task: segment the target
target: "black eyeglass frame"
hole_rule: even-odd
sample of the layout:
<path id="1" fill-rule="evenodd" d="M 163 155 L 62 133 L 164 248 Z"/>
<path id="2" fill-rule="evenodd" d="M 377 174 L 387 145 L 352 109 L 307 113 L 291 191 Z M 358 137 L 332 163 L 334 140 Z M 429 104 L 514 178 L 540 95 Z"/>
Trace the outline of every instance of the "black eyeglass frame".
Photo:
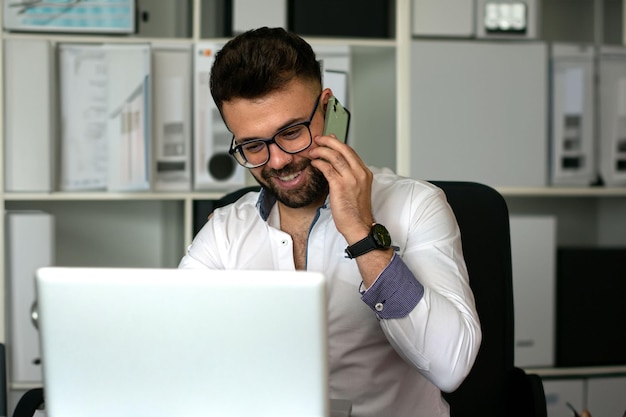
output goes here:
<path id="1" fill-rule="evenodd" d="M 270 157 L 269 145 L 273 143 L 277 145 L 282 151 L 288 154 L 295 154 L 303 151 L 310 147 L 313 141 L 310 126 L 317 110 L 319 106 L 320 99 L 322 94 L 320 93 L 317 98 L 314 106 L 308 120 L 292 124 L 281 129 L 270 138 L 265 139 L 261 138 L 248 140 L 235 146 L 235 136 L 233 135 L 230 148 L 228 152 L 239 164 L 247 168 L 256 168 L 264 165 L 269 161 Z M 297 126 L 305 126 L 308 131 L 310 140 L 308 144 L 302 148 L 296 151 L 287 151 L 276 141 L 276 137 L 282 133 Z M 263 143 L 267 149 L 267 158 L 263 163 L 257 164 L 250 164 L 242 151 L 243 146 L 247 146 L 252 143 Z"/>

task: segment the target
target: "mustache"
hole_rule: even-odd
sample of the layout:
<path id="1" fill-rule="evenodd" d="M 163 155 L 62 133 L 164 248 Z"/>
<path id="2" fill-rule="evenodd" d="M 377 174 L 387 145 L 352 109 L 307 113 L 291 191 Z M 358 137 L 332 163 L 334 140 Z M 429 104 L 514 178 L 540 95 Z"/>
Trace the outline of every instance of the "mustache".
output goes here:
<path id="1" fill-rule="evenodd" d="M 306 159 L 296 163 L 290 164 L 278 170 L 268 168 L 262 171 L 262 176 L 266 181 L 272 178 L 285 176 L 297 172 L 301 171 L 305 169 L 311 165 L 311 161 Z"/>

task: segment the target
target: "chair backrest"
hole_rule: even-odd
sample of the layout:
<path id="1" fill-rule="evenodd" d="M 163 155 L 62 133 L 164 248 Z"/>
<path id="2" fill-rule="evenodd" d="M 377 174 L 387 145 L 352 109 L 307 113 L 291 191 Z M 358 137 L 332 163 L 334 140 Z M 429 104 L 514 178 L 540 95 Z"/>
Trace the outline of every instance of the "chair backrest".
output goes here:
<path id="1" fill-rule="evenodd" d="M 443 394 L 451 406 L 451 417 L 472 416 L 505 416 L 508 412 L 510 381 L 514 366 L 514 324 L 513 291 L 509 220 L 508 208 L 504 199 L 496 190 L 485 185 L 471 182 L 430 181 L 443 189 L 453 210 L 460 228 L 464 255 L 474 296 L 483 334 L 481 346 L 474 366 L 467 378 L 455 392 Z"/>

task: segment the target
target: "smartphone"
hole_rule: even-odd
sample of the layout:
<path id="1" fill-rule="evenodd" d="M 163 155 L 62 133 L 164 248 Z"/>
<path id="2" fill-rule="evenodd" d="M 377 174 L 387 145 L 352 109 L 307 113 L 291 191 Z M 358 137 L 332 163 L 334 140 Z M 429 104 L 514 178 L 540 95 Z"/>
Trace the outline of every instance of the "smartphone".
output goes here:
<path id="1" fill-rule="evenodd" d="M 346 144 L 347 140 L 350 120 L 350 112 L 342 106 L 340 102 L 333 96 L 331 96 L 328 102 L 325 117 L 325 121 L 323 133 L 325 135 L 333 134 L 340 140 Z"/>

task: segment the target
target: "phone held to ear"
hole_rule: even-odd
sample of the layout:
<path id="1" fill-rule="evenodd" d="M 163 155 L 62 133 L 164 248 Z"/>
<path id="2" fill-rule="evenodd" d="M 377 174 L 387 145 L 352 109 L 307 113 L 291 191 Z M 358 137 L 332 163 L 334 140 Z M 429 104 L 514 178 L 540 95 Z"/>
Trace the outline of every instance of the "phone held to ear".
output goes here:
<path id="1" fill-rule="evenodd" d="M 323 134 L 326 135 L 334 134 L 338 139 L 345 143 L 346 143 L 348 134 L 350 119 L 350 112 L 342 106 L 340 102 L 332 95 L 329 99 L 326 110 L 324 129 Z"/>

